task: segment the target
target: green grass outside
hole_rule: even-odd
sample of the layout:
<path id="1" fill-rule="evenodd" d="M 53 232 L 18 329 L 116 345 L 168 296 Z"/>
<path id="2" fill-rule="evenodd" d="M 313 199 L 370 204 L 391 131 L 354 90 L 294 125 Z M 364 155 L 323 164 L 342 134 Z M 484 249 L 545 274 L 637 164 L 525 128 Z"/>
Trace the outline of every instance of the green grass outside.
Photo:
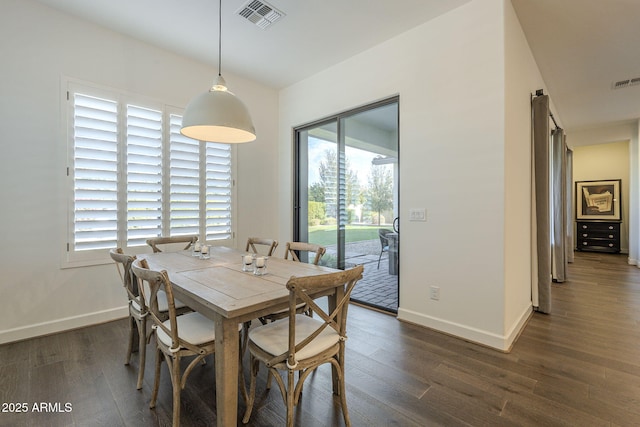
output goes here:
<path id="1" fill-rule="evenodd" d="M 390 226 L 380 225 L 382 226 L 372 225 L 347 225 L 345 235 L 346 243 L 378 239 L 378 228 L 391 228 Z M 329 245 L 336 244 L 336 225 L 320 225 L 309 227 L 309 242 L 325 246 Z"/>

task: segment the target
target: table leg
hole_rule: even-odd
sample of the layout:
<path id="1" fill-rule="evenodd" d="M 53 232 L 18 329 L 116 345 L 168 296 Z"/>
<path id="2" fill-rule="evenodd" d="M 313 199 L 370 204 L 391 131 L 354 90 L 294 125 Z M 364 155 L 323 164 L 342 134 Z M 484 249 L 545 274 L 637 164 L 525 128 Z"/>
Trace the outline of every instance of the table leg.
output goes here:
<path id="1" fill-rule="evenodd" d="M 215 359 L 216 389 L 217 427 L 237 426 L 238 389 L 239 349 L 239 338 L 238 325 L 237 321 L 221 317 L 217 317 L 215 321 Z"/>

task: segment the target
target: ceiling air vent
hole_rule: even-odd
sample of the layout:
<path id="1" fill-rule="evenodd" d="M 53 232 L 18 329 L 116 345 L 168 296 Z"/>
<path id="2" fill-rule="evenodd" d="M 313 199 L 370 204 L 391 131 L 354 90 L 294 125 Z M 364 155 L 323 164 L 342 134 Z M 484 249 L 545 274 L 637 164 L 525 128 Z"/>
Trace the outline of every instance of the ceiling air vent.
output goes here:
<path id="1" fill-rule="evenodd" d="M 631 86 L 640 85 L 640 77 L 635 78 L 627 79 L 619 81 L 613 83 L 613 89 L 618 89 L 625 88 Z"/>
<path id="2" fill-rule="evenodd" d="M 267 3 L 260 0 L 252 0 L 240 8 L 236 13 L 262 29 L 265 29 L 282 17 L 286 15 Z"/>

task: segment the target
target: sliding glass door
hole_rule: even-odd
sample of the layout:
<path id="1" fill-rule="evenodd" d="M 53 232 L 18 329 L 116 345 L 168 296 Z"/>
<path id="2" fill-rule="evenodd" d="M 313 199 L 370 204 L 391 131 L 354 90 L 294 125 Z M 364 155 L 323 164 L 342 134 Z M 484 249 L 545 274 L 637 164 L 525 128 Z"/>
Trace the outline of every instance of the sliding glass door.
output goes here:
<path id="1" fill-rule="evenodd" d="M 394 228 L 394 219 L 398 217 L 398 99 L 394 98 L 338 115 L 296 129 L 296 157 L 295 220 L 294 239 L 320 244 L 328 249 L 321 263 L 341 270 L 359 264 L 365 264 L 365 277 L 354 293 L 353 299 L 393 312 L 397 311 L 398 293 L 399 233 Z"/>
<path id="2" fill-rule="evenodd" d="M 331 249 L 322 259 L 322 264 L 337 268 L 344 267 L 339 264 L 337 255 L 339 230 L 338 177 L 337 153 L 338 153 L 337 133 L 338 125 L 337 120 L 331 120 L 296 131 L 298 161 L 296 166 L 297 188 L 294 240 L 320 244 Z"/>

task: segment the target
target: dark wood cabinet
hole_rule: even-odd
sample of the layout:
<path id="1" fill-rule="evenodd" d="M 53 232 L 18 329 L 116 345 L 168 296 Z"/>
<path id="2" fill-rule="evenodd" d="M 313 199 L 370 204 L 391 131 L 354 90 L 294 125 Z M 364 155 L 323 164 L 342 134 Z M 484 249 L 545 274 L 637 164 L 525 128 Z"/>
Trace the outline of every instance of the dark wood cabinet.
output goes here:
<path id="1" fill-rule="evenodd" d="M 598 221 L 577 221 L 576 245 L 577 250 L 584 251 L 610 252 L 615 253 L 620 252 L 620 222 Z"/>

